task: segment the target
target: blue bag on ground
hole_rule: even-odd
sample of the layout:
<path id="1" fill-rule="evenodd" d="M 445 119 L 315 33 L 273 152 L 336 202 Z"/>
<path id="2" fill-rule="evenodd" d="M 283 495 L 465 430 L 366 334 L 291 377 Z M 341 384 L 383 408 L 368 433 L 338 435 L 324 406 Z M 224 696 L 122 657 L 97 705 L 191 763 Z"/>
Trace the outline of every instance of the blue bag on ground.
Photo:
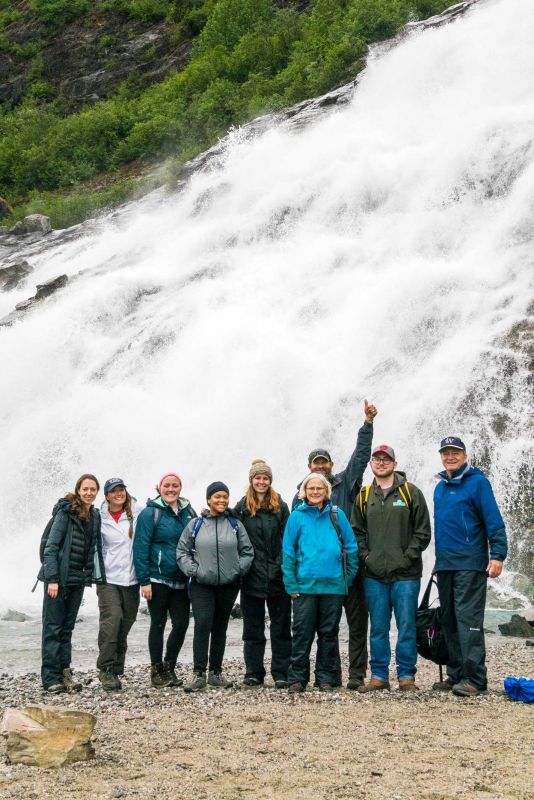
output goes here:
<path id="1" fill-rule="evenodd" d="M 530 679 L 523 676 L 512 676 L 504 679 L 504 689 L 511 700 L 520 701 L 527 703 L 531 703 L 534 702 L 534 679 Z"/>

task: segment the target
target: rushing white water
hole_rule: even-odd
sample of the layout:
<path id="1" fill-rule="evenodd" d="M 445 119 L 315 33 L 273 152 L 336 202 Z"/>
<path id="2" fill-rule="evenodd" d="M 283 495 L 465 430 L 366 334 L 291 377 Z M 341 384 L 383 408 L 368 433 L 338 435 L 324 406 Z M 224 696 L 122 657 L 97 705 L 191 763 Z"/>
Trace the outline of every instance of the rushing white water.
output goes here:
<path id="1" fill-rule="evenodd" d="M 526 315 L 534 255 L 534 4 L 529 0 L 500 0 L 479 4 L 453 24 L 411 36 L 381 58 L 371 61 L 351 104 L 299 133 L 278 127 L 249 142 L 235 132 L 226 148 L 222 166 L 194 177 L 184 193 L 134 204 L 101 224 L 96 233 L 44 252 L 35 259 L 32 284 L 61 273 L 84 273 L 12 327 L 0 330 L 2 391 L 0 423 L 2 450 L 0 514 L 3 574 L 0 586 L 0 606 L 31 605 L 28 591 L 38 567 L 37 543 L 54 501 L 86 470 L 103 479 L 120 474 L 138 497 L 147 498 L 161 473 L 171 468 L 183 475 L 184 493 L 202 508 L 204 487 L 215 478 L 228 481 L 235 501 L 246 487 L 250 461 L 261 456 L 274 466 L 275 484 L 289 500 L 313 446 L 328 446 L 340 468 L 352 450 L 365 397 L 377 403 L 376 439 L 394 444 L 400 465 L 431 499 L 432 475 L 438 468 L 437 440 L 451 432 L 464 437 L 470 445 L 496 447 L 492 474 L 502 503 L 529 454 L 526 370 L 520 365 L 510 378 L 499 373 L 499 338 Z M 487 419 L 505 413 L 511 422 L 503 442 L 495 438 Z M 28 295 L 28 287 L 0 296 L 0 314 Z M 484 400 L 483 417 L 466 400 L 475 386 Z"/>

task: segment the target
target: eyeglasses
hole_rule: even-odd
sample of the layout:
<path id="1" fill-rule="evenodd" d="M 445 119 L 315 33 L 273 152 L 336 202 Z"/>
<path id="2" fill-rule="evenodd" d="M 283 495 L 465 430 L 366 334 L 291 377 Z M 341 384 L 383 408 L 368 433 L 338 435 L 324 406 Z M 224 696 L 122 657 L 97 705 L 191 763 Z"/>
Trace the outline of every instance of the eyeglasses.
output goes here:
<path id="1" fill-rule="evenodd" d="M 383 465 L 385 464 L 389 464 L 393 463 L 391 459 L 387 458 L 378 458 L 373 456 L 371 460 L 375 463 Z"/>

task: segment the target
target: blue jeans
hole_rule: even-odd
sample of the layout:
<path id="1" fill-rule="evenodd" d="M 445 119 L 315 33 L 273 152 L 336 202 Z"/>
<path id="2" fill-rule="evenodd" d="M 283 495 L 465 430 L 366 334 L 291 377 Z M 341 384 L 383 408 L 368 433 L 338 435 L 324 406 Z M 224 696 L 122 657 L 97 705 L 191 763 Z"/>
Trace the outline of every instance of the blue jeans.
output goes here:
<path id="1" fill-rule="evenodd" d="M 420 580 L 400 580 L 389 583 L 383 583 L 368 577 L 365 580 L 366 598 L 370 616 L 370 657 L 371 677 L 383 681 L 389 681 L 389 666 L 391 658 L 391 650 L 389 637 L 392 611 L 394 612 L 398 633 L 398 638 L 395 652 L 398 680 L 415 678 L 417 657 L 416 638 L 416 616 L 420 584 Z"/>

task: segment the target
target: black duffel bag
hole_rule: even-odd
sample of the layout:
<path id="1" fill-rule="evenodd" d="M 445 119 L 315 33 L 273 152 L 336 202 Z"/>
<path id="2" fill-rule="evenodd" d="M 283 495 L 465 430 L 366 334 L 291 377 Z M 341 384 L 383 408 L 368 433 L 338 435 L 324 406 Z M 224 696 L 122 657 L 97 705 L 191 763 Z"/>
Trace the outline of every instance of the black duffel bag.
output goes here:
<path id="1" fill-rule="evenodd" d="M 417 649 L 419 655 L 439 665 L 448 665 L 448 652 L 441 621 L 441 609 L 438 605 L 430 607 L 429 602 L 432 585 L 437 584 L 433 575 L 432 575 L 422 598 L 416 617 L 416 627 Z"/>

